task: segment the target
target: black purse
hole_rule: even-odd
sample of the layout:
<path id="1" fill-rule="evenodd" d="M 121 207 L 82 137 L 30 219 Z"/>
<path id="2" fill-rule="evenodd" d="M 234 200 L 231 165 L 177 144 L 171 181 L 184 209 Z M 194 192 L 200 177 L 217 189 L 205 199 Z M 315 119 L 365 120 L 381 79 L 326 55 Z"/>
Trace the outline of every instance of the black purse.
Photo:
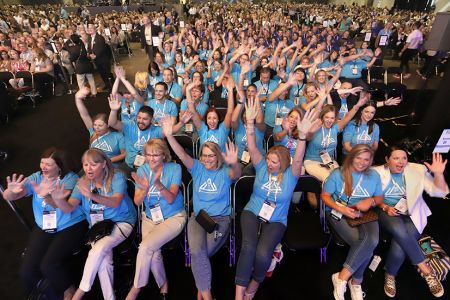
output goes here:
<path id="1" fill-rule="evenodd" d="M 197 215 L 195 219 L 197 222 L 199 224 L 204 228 L 207 233 L 211 233 L 215 231 L 218 225 L 208 214 L 205 210 L 201 209 L 199 213 Z"/>
<path id="2" fill-rule="evenodd" d="M 110 219 L 105 219 L 105 220 L 95 223 L 92 227 L 88 232 L 86 236 L 86 245 L 91 245 L 102 238 L 111 234 L 115 225 L 115 222 Z"/>

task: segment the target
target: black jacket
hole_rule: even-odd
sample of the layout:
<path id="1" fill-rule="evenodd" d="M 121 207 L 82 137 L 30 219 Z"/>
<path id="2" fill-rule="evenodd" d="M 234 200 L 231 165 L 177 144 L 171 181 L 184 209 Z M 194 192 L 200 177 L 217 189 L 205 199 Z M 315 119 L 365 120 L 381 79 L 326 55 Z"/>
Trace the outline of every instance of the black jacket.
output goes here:
<path id="1" fill-rule="evenodd" d="M 141 49 L 145 49 L 147 42 L 146 44 L 145 31 L 145 26 L 141 26 L 140 29 L 140 35 Z M 162 30 L 163 29 L 159 26 L 152 24 L 151 23 L 151 27 L 152 37 L 157 37 Z"/>

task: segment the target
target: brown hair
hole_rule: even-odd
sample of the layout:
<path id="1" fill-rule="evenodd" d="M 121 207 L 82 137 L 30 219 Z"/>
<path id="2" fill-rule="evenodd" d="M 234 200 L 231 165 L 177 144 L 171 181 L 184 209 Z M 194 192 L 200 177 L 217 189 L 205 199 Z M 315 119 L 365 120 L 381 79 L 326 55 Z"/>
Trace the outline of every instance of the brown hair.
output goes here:
<path id="1" fill-rule="evenodd" d="M 352 149 L 346 157 L 343 163 L 342 170 L 341 170 L 344 181 L 345 187 L 345 194 L 349 197 L 351 196 L 353 187 L 352 186 L 352 164 L 355 157 L 361 154 L 366 152 L 370 153 L 371 159 L 370 165 L 372 164 L 374 153 L 372 149 L 369 145 L 363 144 L 359 144 L 352 148 Z M 369 166 L 364 172 L 368 172 L 369 168 Z"/>
<path id="2" fill-rule="evenodd" d="M 62 179 L 67 173 L 72 172 L 72 168 L 71 161 L 68 156 L 66 152 L 62 150 L 55 147 L 52 147 L 47 149 L 42 153 L 41 158 L 49 158 L 53 159 L 60 170 L 59 174 Z"/>
<path id="3" fill-rule="evenodd" d="M 106 114 L 104 113 L 98 113 L 100 114 L 96 114 L 92 119 L 92 123 L 93 123 L 97 120 L 101 120 L 106 124 L 108 125 L 108 118 Z M 98 138 L 98 134 L 94 131 L 94 132 L 90 138 L 89 141 L 89 145 L 93 145 L 91 144 Z"/>
<path id="4" fill-rule="evenodd" d="M 280 162 L 280 171 L 278 175 L 278 182 L 281 182 L 284 171 L 290 166 L 290 153 L 288 149 L 284 146 L 280 145 L 275 145 L 268 150 L 266 157 L 270 154 L 274 154 L 275 155 L 279 158 Z"/>

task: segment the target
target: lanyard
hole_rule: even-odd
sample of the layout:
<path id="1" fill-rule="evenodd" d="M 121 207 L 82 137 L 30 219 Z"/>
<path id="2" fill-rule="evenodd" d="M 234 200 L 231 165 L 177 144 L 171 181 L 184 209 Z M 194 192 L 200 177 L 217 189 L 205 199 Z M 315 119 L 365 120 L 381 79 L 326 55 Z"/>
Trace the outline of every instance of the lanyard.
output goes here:
<path id="1" fill-rule="evenodd" d="M 339 197 L 340 200 L 341 198 L 344 193 L 345 186 L 345 182 L 344 180 L 343 184 Z M 361 173 L 357 184 L 356 187 L 360 186 L 361 183 L 363 179 L 364 175 Z M 349 202 L 354 195 L 355 190 L 352 190 L 352 194 L 348 198 L 346 204 L 348 205 Z"/>
<path id="2" fill-rule="evenodd" d="M 331 128 L 328 129 L 328 133 L 325 139 L 324 125 L 323 127 L 322 125 L 322 140 L 321 145 L 323 149 L 323 150 L 327 151 L 328 147 L 331 143 L 330 141 L 331 139 Z"/>
<path id="3" fill-rule="evenodd" d="M 268 95 L 269 87 L 269 83 L 265 84 L 261 83 L 262 85 L 262 87 L 263 93 L 261 93 L 267 96 Z"/>
<path id="4" fill-rule="evenodd" d="M 138 151 L 140 151 L 142 147 L 141 140 L 141 129 L 140 131 L 139 127 L 137 127 L 138 137 L 137 141 L 138 147 Z M 147 140 L 146 141 L 150 140 L 150 133 L 151 135 L 150 131 L 147 136 Z"/>
<path id="5" fill-rule="evenodd" d="M 266 197 L 268 201 L 269 198 L 272 185 L 273 183 L 275 187 L 274 200 L 275 205 L 276 203 L 278 190 L 279 186 L 278 179 L 276 176 L 271 176 L 271 174 L 269 174 L 270 181 L 267 194 Z M 275 178 L 275 180 L 272 179 Z"/>
<path id="6" fill-rule="evenodd" d="M 59 185 L 60 179 L 59 175 L 57 178 L 57 179 L 52 181 L 51 183 L 52 187 L 54 185 Z M 46 202 L 44 197 L 40 197 L 38 194 L 38 197 L 42 199 L 42 207 L 45 208 L 47 204 L 47 202 Z M 48 179 L 44 177 L 43 180 L 47 180 L 48 182 Z"/>
<path id="7" fill-rule="evenodd" d="M 295 97 L 298 97 L 300 94 L 300 92 L 304 85 L 304 83 L 302 83 L 301 87 L 298 83 L 297 86 L 297 91 L 295 95 Z"/>
<path id="8" fill-rule="evenodd" d="M 173 80 L 168 91 L 169 96 L 170 94 L 171 90 L 173 86 Z"/>
<path id="9" fill-rule="evenodd" d="M 103 185 L 101 189 L 100 188 L 100 192 L 98 192 L 98 190 L 93 182 L 91 180 L 90 185 L 90 190 L 93 191 L 95 187 L 95 190 L 96 188 L 98 194 L 101 195 L 102 195 L 102 191 L 104 196 L 105 195 L 108 193 L 106 193 L 106 189 L 105 182 L 103 182 Z M 88 200 L 90 204 L 91 207 L 93 203 L 94 202 L 96 201 L 93 201 L 90 197 Z M 104 206 L 103 204 L 100 205 Z"/>

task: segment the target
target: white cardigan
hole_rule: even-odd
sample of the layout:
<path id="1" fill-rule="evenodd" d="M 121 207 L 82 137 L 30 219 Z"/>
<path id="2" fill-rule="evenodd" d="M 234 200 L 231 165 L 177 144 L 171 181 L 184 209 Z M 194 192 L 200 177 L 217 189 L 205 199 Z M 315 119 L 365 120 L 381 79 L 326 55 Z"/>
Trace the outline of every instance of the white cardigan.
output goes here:
<path id="1" fill-rule="evenodd" d="M 413 163 L 408 163 L 404 170 L 404 174 L 406 183 L 406 194 L 409 216 L 420 234 L 422 233 L 427 223 L 427 217 L 432 213 L 422 197 L 424 189 L 431 197 L 445 197 L 449 192 L 448 185 L 444 191 L 434 185 L 434 179 L 424 165 Z M 381 179 L 383 192 L 386 188 L 391 180 L 391 174 L 389 168 L 382 165 L 373 168 L 379 173 Z"/>

